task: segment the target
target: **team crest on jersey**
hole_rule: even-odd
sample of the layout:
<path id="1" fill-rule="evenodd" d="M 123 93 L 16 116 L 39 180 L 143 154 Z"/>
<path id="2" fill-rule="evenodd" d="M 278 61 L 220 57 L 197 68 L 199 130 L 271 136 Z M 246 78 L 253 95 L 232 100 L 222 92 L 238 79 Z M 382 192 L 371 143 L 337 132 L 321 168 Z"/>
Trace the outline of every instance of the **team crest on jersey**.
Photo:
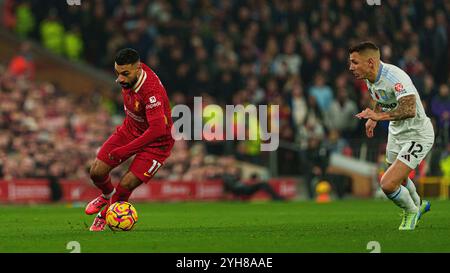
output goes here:
<path id="1" fill-rule="evenodd" d="M 140 101 L 135 101 L 135 111 L 139 111 L 139 104 L 140 106 L 139 102 Z"/>
<path id="2" fill-rule="evenodd" d="M 394 86 L 395 91 L 397 92 L 401 92 L 404 88 L 402 84 L 400 83 L 396 83 Z"/>

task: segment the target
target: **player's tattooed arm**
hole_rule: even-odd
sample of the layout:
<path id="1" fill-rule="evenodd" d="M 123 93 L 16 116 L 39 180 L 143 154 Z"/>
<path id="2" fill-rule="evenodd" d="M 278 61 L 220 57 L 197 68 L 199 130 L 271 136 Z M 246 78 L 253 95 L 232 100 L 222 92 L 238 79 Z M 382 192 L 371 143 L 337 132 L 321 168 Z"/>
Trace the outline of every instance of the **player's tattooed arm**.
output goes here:
<path id="1" fill-rule="evenodd" d="M 374 110 L 367 108 L 355 116 L 361 119 L 361 118 L 370 119 L 374 121 L 385 120 L 402 120 L 414 117 L 416 113 L 416 99 L 414 94 L 412 95 L 405 96 L 399 99 L 398 103 L 398 107 L 394 110 L 389 112 L 377 112 L 382 109 L 377 109 L 378 105 Z"/>
<path id="2" fill-rule="evenodd" d="M 379 120 L 402 120 L 415 117 L 416 113 L 416 98 L 414 94 L 402 97 L 398 100 L 399 105 L 398 106 L 395 110 L 388 112 L 379 113 Z"/>

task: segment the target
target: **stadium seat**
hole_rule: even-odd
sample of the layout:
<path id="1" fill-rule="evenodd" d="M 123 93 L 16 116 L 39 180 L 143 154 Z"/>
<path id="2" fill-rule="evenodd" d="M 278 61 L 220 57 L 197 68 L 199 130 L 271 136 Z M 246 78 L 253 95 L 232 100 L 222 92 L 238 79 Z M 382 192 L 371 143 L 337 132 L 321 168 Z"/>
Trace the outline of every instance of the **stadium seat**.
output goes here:
<path id="1" fill-rule="evenodd" d="M 418 179 L 418 182 L 420 186 L 419 192 L 420 190 L 420 194 L 423 198 L 425 195 L 425 186 L 428 185 L 439 185 L 439 197 L 442 199 L 448 199 L 448 189 L 450 185 L 450 179 L 441 177 L 433 176 L 426 176 Z"/>

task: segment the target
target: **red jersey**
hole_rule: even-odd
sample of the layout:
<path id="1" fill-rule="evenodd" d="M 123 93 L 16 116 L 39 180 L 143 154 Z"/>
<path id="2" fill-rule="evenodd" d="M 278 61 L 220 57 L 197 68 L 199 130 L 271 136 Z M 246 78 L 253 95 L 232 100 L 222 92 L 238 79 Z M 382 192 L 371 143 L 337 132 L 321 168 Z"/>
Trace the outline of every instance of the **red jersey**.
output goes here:
<path id="1" fill-rule="evenodd" d="M 142 62 L 142 71 L 136 83 L 132 88 L 126 89 L 122 88 L 122 92 L 126 117 L 121 127 L 135 137 L 135 144 L 128 147 L 134 152 L 144 147 L 156 147 L 169 144 L 174 141 L 171 135 L 172 120 L 169 100 L 164 87 L 156 74 Z"/>

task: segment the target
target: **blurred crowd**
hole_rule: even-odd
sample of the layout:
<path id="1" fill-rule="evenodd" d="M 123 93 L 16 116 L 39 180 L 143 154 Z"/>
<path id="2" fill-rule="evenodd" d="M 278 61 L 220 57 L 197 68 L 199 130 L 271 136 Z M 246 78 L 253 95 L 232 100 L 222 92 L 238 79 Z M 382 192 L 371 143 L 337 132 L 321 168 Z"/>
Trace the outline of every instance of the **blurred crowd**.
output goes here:
<path id="1" fill-rule="evenodd" d="M 105 136 L 109 134 L 113 127 L 109 113 L 101 109 L 94 112 L 88 100 L 74 100 L 65 93 L 57 89 L 50 83 L 37 83 L 27 77 L 15 76 L 5 67 L 1 67 L 0 76 L 0 176 L 5 179 L 34 177 L 33 178 L 53 176 L 63 178 L 87 178 L 87 164 L 95 156 L 96 148 L 103 143 Z"/>
<path id="2" fill-rule="evenodd" d="M 227 104 L 280 105 L 280 148 L 277 154 L 279 173 L 311 175 L 307 170 L 324 169 L 323 156 L 334 152 L 361 157 L 361 146 L 366 148 L 366 159 L 375 162 L 384 152 L 387 134 L 387 123 L 380 123 L 373 139 L 365 139 L 363 122 L 354 118 L 354 114 L 369 106 L 370 97 L 363 81 L 355 81 L 347 71 L 348 47 L 358 41 L 370 39 L 381 47 L 383 61 L 397 65 L 410 75 L 420 94 L 427 113 L 432 119 L 437 134 L 436 147 L 443 147 L 449 142 L 450 105 L 449 36 L 450 1 L 390 0 L 382 1 L 382 6 L 368 6 L 365 1 L 329 0 L 313 1 L 291 0 L 260 1 L 254 0 L 171 0 L 108 0 L 81 1 L 81 6 L 68 6 L 65 1 L 5 0 L 3 24 L 22 37 L 38 40 L 50 50 L 73 60 L 87 63 L 111 72 L 114 56 L 119 48 L 132 47 L 140 52 L 142 60 L 158 74 L 166 88 L 173 104 L 181 103 L 191 105 L 193 96 L 201 96 L 209 102 L 223 106 Z M 55 172 L 63 170 L 69 176 L 84 172 L 73 170 L 77 164 L 63 164 L 65 156 L 84 163 L 93 156 L 92 148 L 101 143 L 112 129 L 109 113 L 104 111 L 86 112 L 79 102 L 72 104 L 49 85 L 35 86 L 33 82 L 21 82 L 8 89 L 8 76 L 2 76 L 1 109 L 15 114 L 2 119 L 1 145 L 10 142 L 15 155 L 22 158 L 19 176 L 23 176 L 34 162 L 54 160 Z M 208 154 L 220 154 L 225 152 L 214 143 L 200 143 L 201 149 L 184 142 L 176 148 L 165 169 L 160 171 L 162 176 L 181 177 L 214 176 L 221 168 L 201 168 L 218 164 L 215 159 L 209 159 Z M 242 159 L 263 163 L 268 154 L 263 154 L 250 142 L 240 142 L 227 151 Z M 45 156 L 32 163 L 25 154 L 45 148 L 50 153 L 34 154 L 33 158 Z M 439 148 L 433 154 L 437 167 L 429 169 L 439 171 Z M 40 118 L 50 114 L 52 118 L 50 123 L 40 123 Z M 105 123 L 90 123 L 93 115 Z M 51 109 L 36 107 L 43 102 Z M 116 102 L 120 110 L 121 99 L 118 94 Z M 16 133 L 26 132 L 23 136 L 15 139 Z M 20 120 L 19 125 L 11 123 L 11 119 Z M 27 110 L 30 104 L 39 109 Z M 11 169 L 3 163 L 3 171 Z M 65 153 L 55 155 L 62 148 Z M 28 121 L 30 112 L 35 117 Z"/>

